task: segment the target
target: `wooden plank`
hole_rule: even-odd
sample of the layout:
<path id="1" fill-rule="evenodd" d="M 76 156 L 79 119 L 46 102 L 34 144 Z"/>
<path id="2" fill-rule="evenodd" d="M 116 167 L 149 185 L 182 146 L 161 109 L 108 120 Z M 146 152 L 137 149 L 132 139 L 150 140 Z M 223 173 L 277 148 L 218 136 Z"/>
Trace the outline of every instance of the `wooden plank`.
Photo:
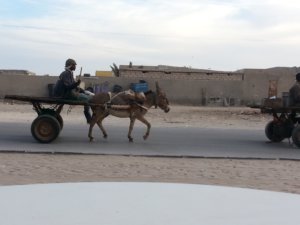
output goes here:
<path id="1" fill-rule="evenodd" d="M 87 105 L 89 104 L 83 101 L 74 100 L 59 98 L 51 97 L 53 98 L 47 97 L 42 97 L 30 96 L 12 95 L 7 95 L 3 98 L 6 99 L 19 101 L 28 102 L 34 102 L 50 104 L 59 104 L 78 105 Z"/>
<path id="2" fill-rule="evenodd" d="M 250 108 L 260 109 L 262 113 L 290 113 L 294 112 L 296 113 L 300 113 L 300 107 L 269 107 L 257 105 L 249 105 Z"/>
<path id="3" fill-rule="evenodd" d="M 106 104 L 95 104 L 82 101 L 66 99 L 61 98 L 49 97 L 43 97 L 29 96 L 11 95 L 7 95 L 3 98 L 6 99 L 20 101 L 33 103 L 52 104 L 56 104 L 79 105 L 98 106 L 105 107 Z M 109 104 L 108 107 L 112 109 L 116 109 L 120 110 L 129 109 L 130 107 L 130 105 L 115 105 Z"/>

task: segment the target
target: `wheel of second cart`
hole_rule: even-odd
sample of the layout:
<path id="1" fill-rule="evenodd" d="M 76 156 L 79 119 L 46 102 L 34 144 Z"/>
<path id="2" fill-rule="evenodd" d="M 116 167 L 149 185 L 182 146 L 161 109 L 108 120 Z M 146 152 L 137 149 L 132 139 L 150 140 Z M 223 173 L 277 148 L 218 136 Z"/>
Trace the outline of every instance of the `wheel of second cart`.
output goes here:
<path id="1" fill-rule="evenodd" d="M 280 142 L 286 137 L 282 137 L 279 133 L 280 132 L 276 132 L 276 127 L 274 121 L 270 121 L 266 126 L 265 128 L 265 132 L 266 136 L 270 141 L 275 142 Z"/>
<path id="2" fill-rule="evenodd" d="M 42 143 L 49 143 L 53 141 L 57 138 L 59 134 L 61 129 L 60 124 L 57 119 L 53 116 L 49 115 L 39 115 L 33 122 L 31 126 L 31 132 L 33 137 L 38 141 Z"/>
<path id="3" fill-rule="evenodd" d="M 292 139 L 294 144 L 299 148 L 300 148 L 300 126 L 298 126 L 294 128 L 292 134 Z"/>

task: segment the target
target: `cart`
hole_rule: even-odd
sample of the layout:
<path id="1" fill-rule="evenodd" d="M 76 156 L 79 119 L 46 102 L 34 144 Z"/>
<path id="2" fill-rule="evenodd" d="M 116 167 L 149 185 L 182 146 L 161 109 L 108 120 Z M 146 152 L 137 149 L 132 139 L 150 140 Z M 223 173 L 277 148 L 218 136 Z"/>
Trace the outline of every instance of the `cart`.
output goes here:
<path id="1" fill-rule="evenodd" d="M 267 113 L 273 115 L 273 120 L 267 123 L 265 129 L 265 134 L 268 139 L 273 142 L 280 142 L 287 138 L 288 139 L 292 138 L 293 143 L 299 148 L 300 148 L 300 106 L 294 107 L 273 104 L 268 106 L 264 105 L 258 106 L 251 106 L 251 108 L 259 108 L 262 113 Z"/>
<path id="2" fill-rule="evenodd" d="M 63 128 L 64 124 L 62 116 L 60 114 L 62 110 L 64 105 L 91 105 L 86 102 L 75 100 L 69 100 L 61 98 L 45 97 L 22 96 L 16 95 L 6 95 L 3 99 L 9 100 L 13 100 L 27 102 L 32 103 L 33 107 L 37 114 L 37 118 L 34 119 L 31 125 L 31 131 L 32 135 L 38 142 L 45 143 L 49 143 L 55 140 L 59 135 L 59 134 Z"/>

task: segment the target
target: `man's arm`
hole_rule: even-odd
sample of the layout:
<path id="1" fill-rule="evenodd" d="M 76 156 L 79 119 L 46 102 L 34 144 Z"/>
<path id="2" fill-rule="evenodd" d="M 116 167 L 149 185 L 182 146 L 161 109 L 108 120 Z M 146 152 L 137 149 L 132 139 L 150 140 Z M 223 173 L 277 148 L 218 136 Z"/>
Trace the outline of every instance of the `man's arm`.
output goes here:
<path id="1" fill-rule="evenodd" d="M 63 81 L 64 85 L 66 88 L 67 89 L 71 90 L 79 86 L 79 85 L 81 81 L 79 79 L 76 83 L 75 81 L 72 74 L 68 71 L 64 71 L 61 75 L 62 83 Z"/>

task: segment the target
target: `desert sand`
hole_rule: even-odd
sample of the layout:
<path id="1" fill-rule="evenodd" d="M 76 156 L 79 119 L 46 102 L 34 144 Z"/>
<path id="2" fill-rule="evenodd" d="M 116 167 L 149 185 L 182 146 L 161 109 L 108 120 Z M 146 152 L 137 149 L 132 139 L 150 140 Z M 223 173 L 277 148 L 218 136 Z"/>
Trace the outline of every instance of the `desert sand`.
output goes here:
<path id="1" fill-rule="evenodd" d="M 11 153 L 0 153 L 0 185 L 17 185 L 41 183 L 86 182 L 117 181 L 170 182 L 229 186 L 276 191 L 300 194 L 300 162 L 291 160 L 268 160 L 188 158 L 149 157 L 88 155 Z M 147 117 L 153 126 L 171 126 L 229 128 L 235 129 L 264 129 L 265 124 L 271 119 L 271 115 L 261 114 L 259 110 L 245 107 L 215 107 L 181 106 L 171 106 L 171 113 L 165 114 L 157 109 L 151 109 L 147 115 Z M 26 104 L 6 103 L 0 103 L 0 123 L 14 121 L 22 123 L 31 123 L 36 116 L 31 105 Z M 67 114 L 68 106 L 62 112 L 65 122 L 81 123 L 85 125 L 81 107 L 75 106 Z M 109 117 L 107 124 L 120 123 L 120 119 Z M 124 119 L 124 123 L 128 124 L 128 120 Z"/>

